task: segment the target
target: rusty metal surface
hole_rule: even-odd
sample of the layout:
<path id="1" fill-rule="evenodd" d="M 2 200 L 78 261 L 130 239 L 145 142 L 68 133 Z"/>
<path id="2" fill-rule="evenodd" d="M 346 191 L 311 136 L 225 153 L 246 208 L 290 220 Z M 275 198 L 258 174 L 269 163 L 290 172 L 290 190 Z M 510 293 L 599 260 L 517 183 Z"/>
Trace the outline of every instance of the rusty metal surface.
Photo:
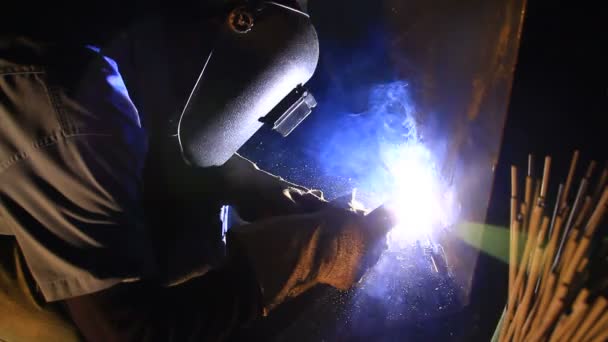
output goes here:
<path id="1" fill-rule="evenodd" d="M 392 40 L 391 57 L 397 66 L 398 72 L 411 82 L 420 111 L 419 120 L 428 144 L 447 143 L 447 149 L 441 159 L 444 176 L 451 179 L 457 190 L 462 207 L 461 219 L 477 222 L 484 222 L 493 180 L 493 168 L 498 158 L 519 42 L 525 4 L 525 0 L 489 1 L 470 0 L 457 2 L 449 1 L 402 1 L 392 0 L 386 6 L 388 23 L 396 34 Z M 478 251 L 467 246 L 451 235 L 446 234 L 443 244 L 458 281 L 464 289 L 463 300 L 467 302 Z M 439 127 L 425 126 L 426 122 L 439 122 Z"/>

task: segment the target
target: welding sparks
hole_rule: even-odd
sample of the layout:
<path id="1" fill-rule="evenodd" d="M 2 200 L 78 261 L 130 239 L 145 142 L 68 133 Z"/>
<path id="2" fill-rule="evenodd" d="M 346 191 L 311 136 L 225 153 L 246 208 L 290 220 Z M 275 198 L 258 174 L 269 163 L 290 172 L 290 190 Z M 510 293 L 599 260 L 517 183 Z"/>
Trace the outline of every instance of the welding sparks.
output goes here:
<path id="1" fill-rule="evenodd" d="M 396 81 L 375 86 L 369 91 L 368 110 L 364 114 L 350 115 L 336 125 L 346 129 L 334 130 L 321 150 L 321 156 L 325 174 L 335 179 L 339 177 L 348 180 L 349 190 L 356 188 L 352 193 L 349 205 L 351 209 L 360 211 L 365 208 L 375 208 L 383 204 L 394 212 L 399 222 L 389 235 L 389 247 L 396 249 L 403 249 L 418 241 L 432 240 L 435 231 L 454 222 L 456 209 L 453 191 L 443 180 L 443 176 L 440 171 L 441 151 L 441 144 L 436 142 L 432 148 L 424 143 L 421 138 L 422 134 L 416 119 L 418 111 L 411 96 L 408 82 Z M 337 190 L 336 198 L 342 198 L 344 194 Z M 332 189 L 335 184 L 328 184 L 326 188 Z"/>
<path id="2" fill-rule="evenodd" d="M 398 224 L 393 228 L 389 235 L 389 246 L 401 248 L 416 241 L 422 241 L 430 239 L 436 229 L 447 226 L 453 219 L 453 192 L 442 182 L 431 152 L 422 143 L 410 143 L 400 147 L 390 155 L 387 161 L 387 166 L 393 178 L 392 200 L 387 205 L 396 215 Z"/>

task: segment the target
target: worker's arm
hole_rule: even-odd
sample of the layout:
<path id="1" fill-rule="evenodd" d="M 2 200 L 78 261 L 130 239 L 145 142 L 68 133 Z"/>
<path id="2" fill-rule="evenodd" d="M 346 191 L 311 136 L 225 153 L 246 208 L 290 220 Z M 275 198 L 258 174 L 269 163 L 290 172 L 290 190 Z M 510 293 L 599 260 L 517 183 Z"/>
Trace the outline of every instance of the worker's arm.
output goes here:
<path id="1" fill-rule="evenodd" d="M 256 164 L 239 155 L 235 154 L 227 163 L 220 167 L 226 185 L 225 194 L 227 202 L 235 207 L 239 213 L 245 220 L 252 221 L 266 217 L 314 212 L 324 208 L 327 203 L 319 190 L 312 190 L 289 182 L 279 177 L 259 169 Z"/>
<path id="2" fill-rule="evenodd" d="M 286 300 L 299 295 L 313 286 L 323 283 L 342 289 L 349 289 L 378 258 L 385 247 L 384 240 L 388 225 L 383 215 L 363 217 L 341 209 L 327 209 L 317 213 L 279 217 L 236 228 L 229 233 L 229 260 L 226 266 L 176 286 L 165 288 L 144 282 L 118 285 L 110 289 L 65 301 L 71 315 L 87 339 L 93 341 L 180 341 L 184 340 L 207 341 L 223 340 L 252 320 L 273 309 Z"/>
<path id="3" fill-rule="evenodd" d="M 238 154 L 234 154 L 223 166 L 202 168 L 187 165 L 183 160 L 177 150 L 170 148 L 163 155 L 161 167 L 165 167 L 167 187 L 178 197 L 195 200 L 203 198 L 219 205 L 224 204 L 232 205 L 246 221 L 255 221 L 262 218 L 285 215 L 314 212 L 324 208 L 327 204 L 321 191 L 308 189 L 292 183 L 258 168 L 256 164 Z"/>

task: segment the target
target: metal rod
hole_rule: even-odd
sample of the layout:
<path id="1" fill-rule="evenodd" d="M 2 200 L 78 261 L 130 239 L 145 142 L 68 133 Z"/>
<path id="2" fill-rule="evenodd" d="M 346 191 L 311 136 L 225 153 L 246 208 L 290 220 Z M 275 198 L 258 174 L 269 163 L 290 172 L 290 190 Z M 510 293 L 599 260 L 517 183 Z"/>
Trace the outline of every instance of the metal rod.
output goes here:
<path id="1" fill-rule="evenodd" d="M 562 201 L 560 204 L 560 209 L 565 205 L 568 199 L 569 193 L 571 186 L 578 161 L 579 157 L 579 151 L 575 150 L 572 157 L 568 174 L 566 180 Z"/>
<path id="2" fill-rule="evenodd" d="M 592 197 L 592 203 L 597 203 L 597 202 L 600 198 L 600 197 L 608 179 L 608 162 L 606 162 L 597 184 Z"/>
<path id="3" fill-rule="evenodd" d="M 559 210 L 559 204 L 561 203 L 561 199 L 563 192 L 563 188 L 564 188 L 563 184 L 560 183 L 558 189 L 556 200 L 551 220 L 549 232 L 549 236 L 551 236 L 553 232 L 555 221 L 556 218 Z"/>
<path id="4" fill-rule="evenodd" d="M 586 190 L 587 186 L 587 179 L 582 179 L 572 209 L 566 222 L 558 250 L 551 270 L 555 270 L 562 252 L 563 247 L 568 236 L 572 221 L 574 218 L 581 201 L 581 198 Z"/>
<path id="5" fill-rule="evenodd" d="M 594 160 L 592 160 L 589 165 L 585 174 L 584 178 L 589 179 L 591 178 L 595 169 L 597 162 Z"/>
<path id="6" fill-rule="evenodd" d="M 578 231 L 578 236 L 577 234 L 576 238 L 578 241 L 582 236 L 584 232 L 585 227 L 581 227 L 584 221 L 588 216 L 592 209 L 591 198 L 590 196 L 586 196 L 583 202 L 583 203 L 582 207 L 577 216 L 574 222 L 574 227 L 576 227 Z"/>
<path id="7" fill-rule="evenodd" d="M 594 233 L 598 226 L 602 217 L 606 211 L 608 206 L 608 185 L 604 190 L 601 197 L 588 221 L 586 226 L 584 229 L 584 235 L 590 237 Z"/>
<path id="8" fill-rule="evenodd" d="M 561 198 L 563 190 L 563 184 L 559 184 L 557 195 L 554 208 L 551 219 L 549 229 L 547 236 L 548 237 L 550 241 L 552 236 L 554 229 L 555 223 L 558 212 L 559 205 L 561 202 Z M 535 293 L 538 293 L 541 284 L 541 280 L 545 282 L 545 279 L 542 279 L 547 275 L 544 271 L 543 273 L 543 277 L 539 277 L 536 284 Z M 549 260 L 545 260 L 544 263 L 548 263 L 551 261 Z"/>
<path id="9" fill-rule="evenodd" d="M 540 196 L 541 200 L 547 199 L 546 198 L 548 190 L 548 185 L 550 176 L 551 158 L 552 157 L 547 156 L 546 155 L 543 169 L 542 186 L 541 184 Z"/>
<path id="10" fill-rule="evenodd" d="M 514 285 L 517 272 L 518 259 L 519 223 L 517 220 L 517 197 L 518 193 L 517 184 L 517 168 L 514 166 L 511 167 L 511 192 L 510 215 L 510 242 L 509 265 L 509 287 L 513 287 Z"/>

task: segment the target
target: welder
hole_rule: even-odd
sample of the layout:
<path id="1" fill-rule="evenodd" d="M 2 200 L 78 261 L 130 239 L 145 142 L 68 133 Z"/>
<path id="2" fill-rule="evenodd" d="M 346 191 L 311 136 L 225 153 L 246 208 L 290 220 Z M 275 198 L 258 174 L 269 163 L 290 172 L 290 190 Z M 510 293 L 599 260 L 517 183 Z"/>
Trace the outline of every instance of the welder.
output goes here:
<path id="1" fill-rule="evenodd" d="M 318 192 L 295 185 L 264 172 L 235 153 L 264 123 L 286 136 L 309 114 L 316 101 L 303 86 L 314 73 L 318 57 L 318 42 L 308 16 L 294 3 L 259 2 L 230 3 L 218 18 L 213 49 L 208 55 L 192 57 L 205 62 L 186 104 L 175 120 L 174 133 L 160 143 L 170 156 L 173 180 L 160 180 L 180 202 L 199 197 L 206 206 L 195 208 L 219 216 L 220 205 L 230 204 L 250 223 L 231 228 L 224 239 L 216 221 L 200 222 L 192 227 L 170 226 L 171 239 L 153 229 L 155 214 L 146 210 L 143 190 L 159 185 L 144 183 L 143 171 L 148 153 L 148 127 L 133 103 L 116 62 L 100 49 L 122 22 L 131 22 L 128 7 L 121 1 L 114 16 L 111 4 L 107 0 L 95 8 L 95 3 L 34 5 L 21 11 L 3 8 L 3 16 L 14 18 L 3 22 L 0 42 L 0 341 L 81 339 L 107 341 L 170 340 L 221 340 L 229 338 L 236 330 L 319 283 L 348 290 L 378 258 L 389 225 L 383 213 L 363 214 L 327 203 Z"/>

